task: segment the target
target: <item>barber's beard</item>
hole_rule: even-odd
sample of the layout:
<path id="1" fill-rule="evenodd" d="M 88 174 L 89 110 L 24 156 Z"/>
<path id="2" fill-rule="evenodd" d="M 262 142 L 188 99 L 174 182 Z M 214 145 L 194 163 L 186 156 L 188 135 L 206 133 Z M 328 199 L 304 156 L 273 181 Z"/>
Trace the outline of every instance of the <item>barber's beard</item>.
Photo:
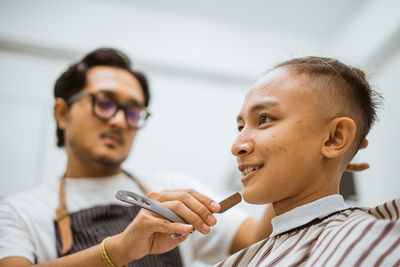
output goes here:
<path id="1" fill-rule="evenodd" d="M 109 171 L 119 169 L 121 164 L 127 158 L 124 157 L 117 159 L 105 156 L 106 155 L 95 155 L 92 150 L 91 150 L 73 139 L 70 139 L 69 142 L 70 147 L 73 153 L 77 159 L 86 165 L 92 166 L 96 168 L 107 170 Z"/>

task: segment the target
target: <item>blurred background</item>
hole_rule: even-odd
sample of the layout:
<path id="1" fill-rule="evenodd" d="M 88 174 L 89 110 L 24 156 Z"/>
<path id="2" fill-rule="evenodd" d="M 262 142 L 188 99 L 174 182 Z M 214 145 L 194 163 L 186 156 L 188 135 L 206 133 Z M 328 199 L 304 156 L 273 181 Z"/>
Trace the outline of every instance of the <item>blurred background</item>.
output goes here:
<path id="1" fill-rule="evenodd" d="M 10 195 L 62 175 L 65 167 L 64 150 L 56 148 L 55 127 L 52 111 L 54 82 L 69 65 L 91 50 L 99 47 L 110 46 L 122 50 L 130 56 L 136 69 L 143 71 L 149 76 L 152 95 L 150 121 L 138 136 L 125 168 L 134 172 L 150 174 L 154 171 L 179 171 L 193 176 L 221 192 L 240 189 L 239 172 L 229 149 L 236 135 L 236 118 L 245 95 L 257 78 L 275 64 L 293 57 L 312 55 L 335 57 L 345 62 L 362 68 L 368 73 L 371 83 L 385 98 L 384 108 L 379 111 L 380 120 L 369 135 L 369 147 L 357 154 L 355 161 L 367 161 L 371 166 L 370 170 L 354 174 L 350 192 L 351 200 L 363 205 L 371 206 L 400 196 L 400 181 L 397 157 L 400 146 L 400 92 L 399 88 L 400 60 L 400 1 L 346 0 L 269 1 L 263 0 L 227 0 L 211 1 L 155 0 L 151 1 L 137 0 L 71 0 L 67 1 L 41 0 L 34 1 L 0 0 L 0 171 L 0 196 Z"/>

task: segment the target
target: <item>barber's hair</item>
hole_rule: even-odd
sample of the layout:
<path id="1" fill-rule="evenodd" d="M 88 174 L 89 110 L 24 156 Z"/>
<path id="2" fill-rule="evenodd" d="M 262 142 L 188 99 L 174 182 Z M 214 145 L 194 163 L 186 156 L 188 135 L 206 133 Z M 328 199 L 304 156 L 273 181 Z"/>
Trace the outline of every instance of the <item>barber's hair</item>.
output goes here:
<path id="1" fill-rule="evenodd" d="M 357 147 L 356 152 L 362 143 L 374 123 L 377 119 L 377 109 L 382 98 L 381 95 L 372 89 L 366 78 L 366 74 L 362 70 L 345 64 L 335 59 L 322 57 L 311 56 L 311 57 L 298 58 L 286 61 L 275 66 L 274 69 L 283 67 L 300 74 L 304 74 L 312 76 L 319 76 L 324 80 L 326 85 L 333 89 L 335 94 L 344 96 L 348 105 L 349 109 L 357 113 L 361 119 L 356 120 L 357 130 L 355 142 Z"/>
<path id="2" fill-rule="evenodd" d="M 100 48 L 91 52 L 85 56 L 78 62 L 70 66 L 56 81 L 54 89 L 54 94 L 55 98 L 61 97 L 66 101 L 85 87 L 86 83 L 86 76 L 89 69 L 96 66 L 106 66 L 117 67 L 125 70 L 132 74 L 139 82 L 143 91 L 144 97 L 144 104 L 146 107 L 149 105 L 150 97 L 148 82 L 146 77 L 143 73 L 133 70 L 132 67 L 131 62 L 127 55 L 115 49 L 109 48 Z M 57 146 L 62 147 L 64 146 L 64 132 L 57 125 Z"/>

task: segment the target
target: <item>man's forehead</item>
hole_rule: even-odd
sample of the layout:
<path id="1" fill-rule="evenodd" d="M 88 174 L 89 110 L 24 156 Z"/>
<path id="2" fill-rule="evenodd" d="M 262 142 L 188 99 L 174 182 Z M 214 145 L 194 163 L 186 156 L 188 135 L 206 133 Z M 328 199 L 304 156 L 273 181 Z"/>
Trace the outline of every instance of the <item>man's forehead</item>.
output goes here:
<path id="1" fill-rule="evenodd" d="M 274 97 L 284 97 L 292 95 L 302 94 L 309 93 L 315 93 L 311 91 L 313 85 L 309 81 L 309 79 L 300 75 L 295 74 L 285 69 L 281 68 L 279 69 L 273 70 L 266 74 L 257 81 L 253 87 L 249 92 L 245 98 L 249 98 Z"/>
<path id="2" fill-rule="evenodd" d="M 247 94 L 240 113 L 251 111 L 249 110 L 254 110 L 254 106 L 259 106 L 267 103 L 266 107 L 277 107 L 278 105 L 271 105 L 271 103 L 277 103 L 282 108 L 296 107 L 311 104 L 317 100 L 318 100 L 318 90 L 315 89 L 315 85 L 309 77 L 293 73 L 285 69 L 277 69 L 268 73 L 259 79 L 253 87 Z"/>
<path id="3" fill-rule="evenodd" d="M 117 96 L 132 98 L 141 103 L 144 102 L 144 97 L 142 88 L 139 82 L 132 74 L 125 70 L 120 68 L 107 66 L 96 66 L 88 70 L 87 77 L 87 83 L 86 85 L 88 90 L 93 92 L 105 90 L 107 91 L 111 91 Z"/>

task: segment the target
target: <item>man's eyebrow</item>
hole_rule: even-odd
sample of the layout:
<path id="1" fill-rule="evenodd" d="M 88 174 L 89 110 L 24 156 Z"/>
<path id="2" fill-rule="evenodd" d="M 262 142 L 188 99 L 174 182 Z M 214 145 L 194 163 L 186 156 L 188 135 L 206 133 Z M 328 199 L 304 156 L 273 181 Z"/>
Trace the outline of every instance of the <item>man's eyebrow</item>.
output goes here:
<path id="1" fill-rule="evenodd" d="M 250 108 L 250 109 L 249 113 L 253 113 L 257 111 L 262 109 L 266 109 L 272 107 L 277 106 L 280 104 L 276 101 L 272 100 L 266 100 L 259 102 Z"/>
<path id="2" fill-rule="evenodd" d="M 117 94 L 116 94 L 112 91 L 108 89 L 102 89 L 98 91 L 101 92 L 105 94 L 107 96 L 112 98 L 116 101 L 118 101 L 118 99 Z M 139 107 L 144 106 L 143 104 L 138 101 L 134 99 L 131 99 L 127 101 L 126 105 L 130 105 L 139 106 Z"/>
<path id="3" fill-rule="evenodd" d="M 259 102 L 251 107 L 249 113 L 254 113 L 258 111 L 258 110 L 265 109 L 275 106 L 279 106 L 279 103 L 273 100 L 266 100 Z M 242 121 L 243 121 L 243 119 L 240 114 L 239 116 L 238 114 L 237 118 L 237 122 Z"/>
<path id="4" fill-rule="evenodd" d="M 101 89 L 96 92 L 97 93 L 101 93 L 109 97 L 116 98 L 116 97 L 115 93 L 108 89 Z"/>

